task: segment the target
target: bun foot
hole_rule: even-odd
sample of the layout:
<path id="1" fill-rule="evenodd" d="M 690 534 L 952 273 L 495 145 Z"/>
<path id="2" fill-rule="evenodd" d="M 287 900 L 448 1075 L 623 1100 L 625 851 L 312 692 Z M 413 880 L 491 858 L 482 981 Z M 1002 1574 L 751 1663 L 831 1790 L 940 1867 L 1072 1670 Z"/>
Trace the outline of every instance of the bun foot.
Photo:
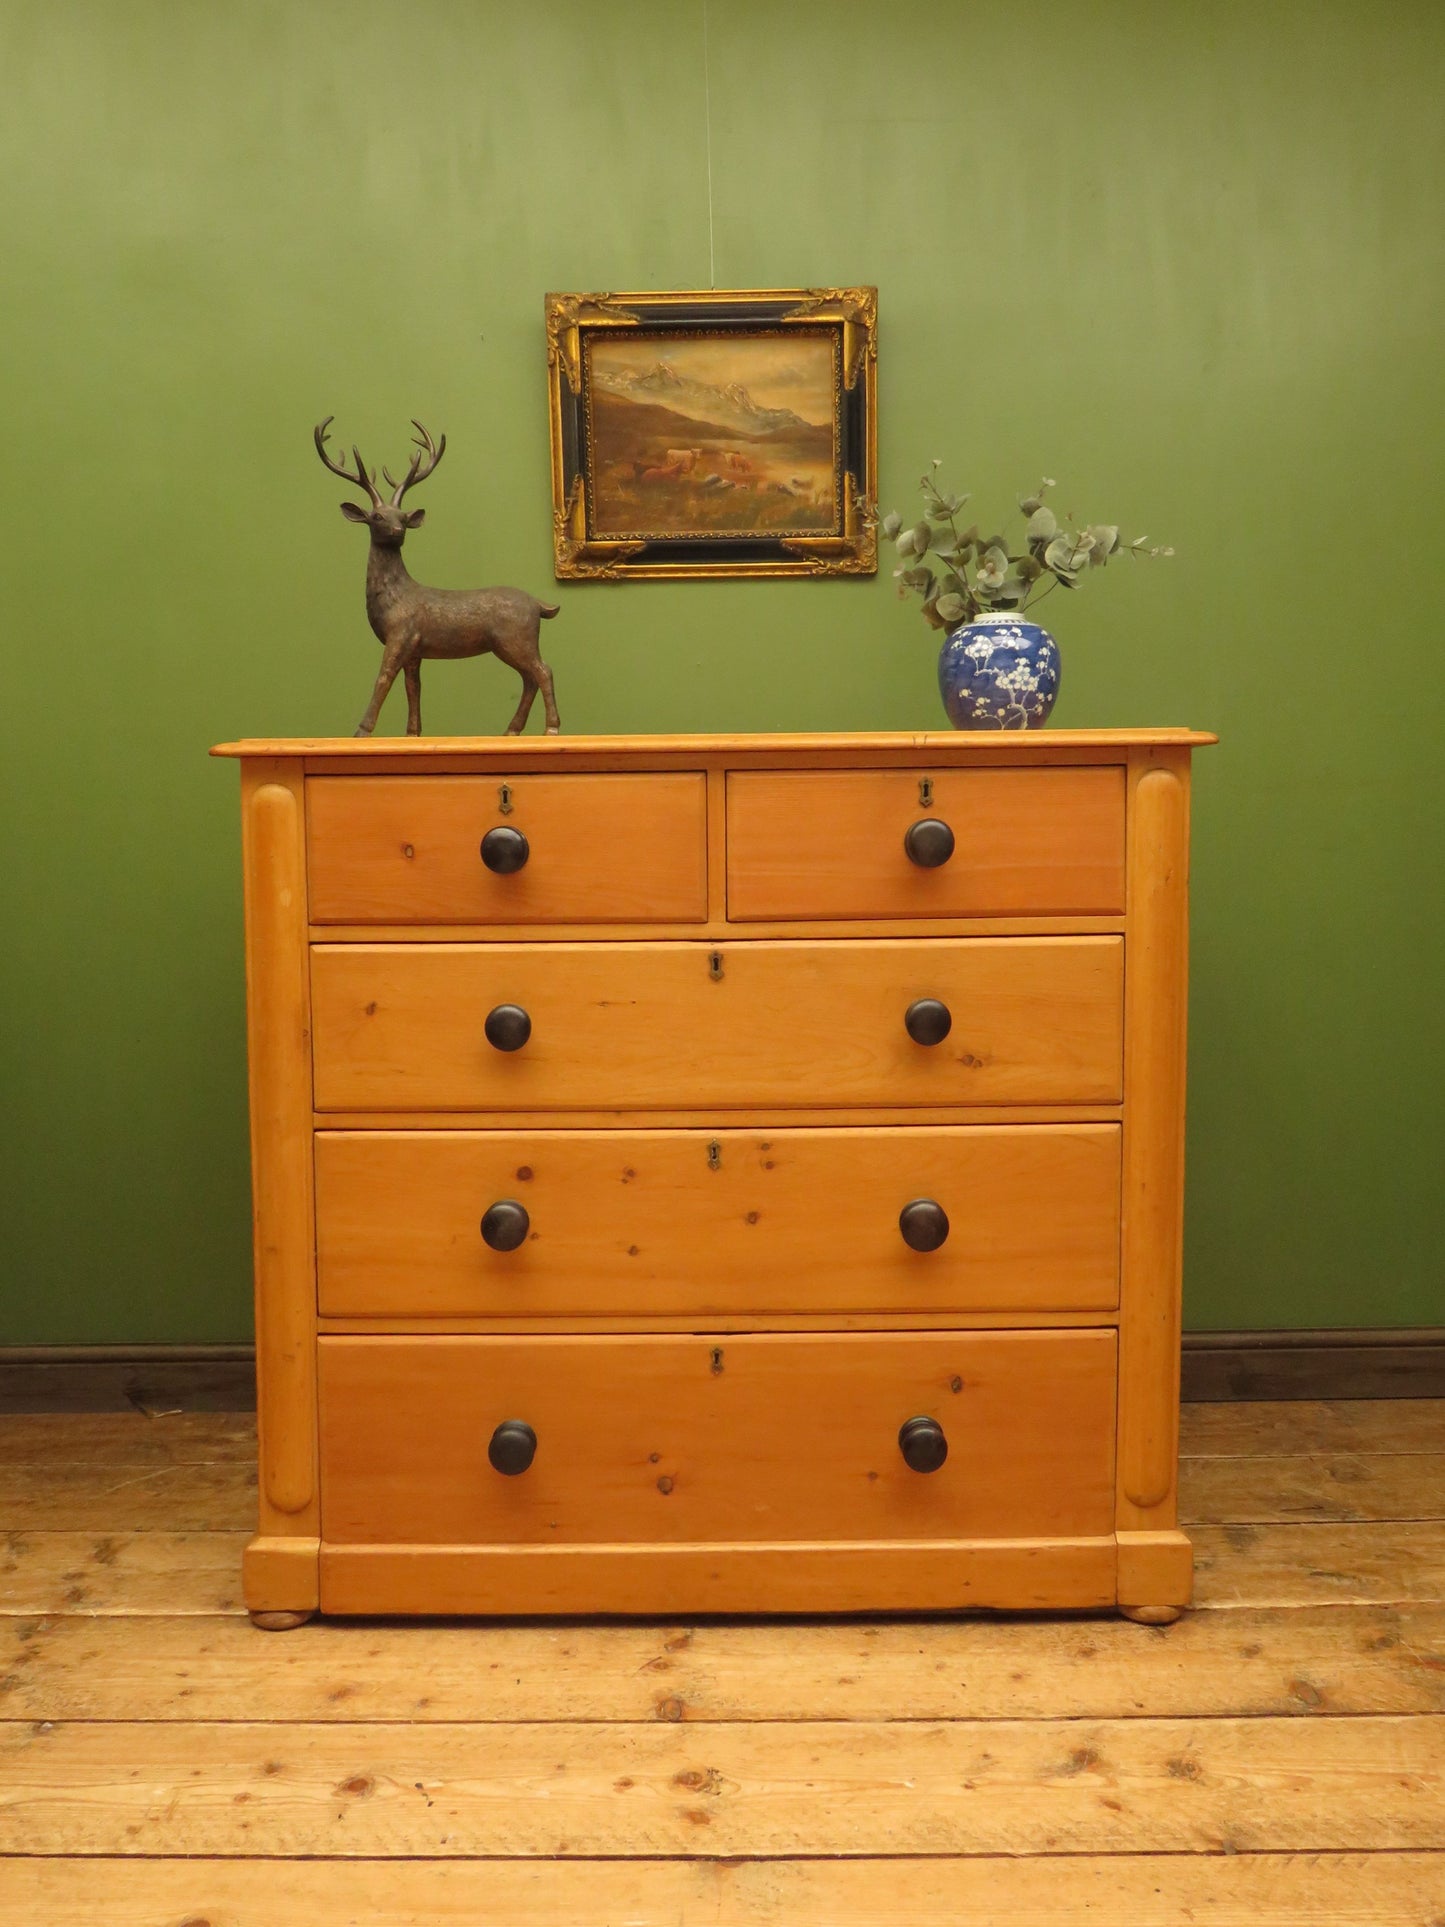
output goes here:
<path id="1" fill-rule="evenodd" d="M 315 1616 L 315 1608 L 299 1610 L 252 1610 L 249 1615 L 254 1627 L 267 1632 L 281 1632 L 295 1629 L 305 1624 Z"/>
<path id="2" fill-rule="evenodd" d="M 1137 1623 L 1154 1626 L 1168 1625 L 1177 1621 L 1181 1614 L 1183 1607 L 1168 1605 L 1141 1605 L 1137 1606 L 1120 1604 L 1118 1610 L 1122 1616 Z"/>

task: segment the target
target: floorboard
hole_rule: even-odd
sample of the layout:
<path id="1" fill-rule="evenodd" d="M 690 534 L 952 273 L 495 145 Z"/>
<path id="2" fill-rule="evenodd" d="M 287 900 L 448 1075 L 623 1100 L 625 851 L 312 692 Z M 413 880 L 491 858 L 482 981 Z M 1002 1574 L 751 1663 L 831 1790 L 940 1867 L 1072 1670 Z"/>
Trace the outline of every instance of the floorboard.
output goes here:
<path id="1" fill-rule="evenodd" d="M 1195 1554 L 1195 1609 L 1301 1608 L 1319 1604 L 1355 1605 L 1445 1601 L 1445 1521 L 1247 1525 L 1189 1528 Z"/>
<path id="2" fill-rule="evenodd" d="M 801 1721 L 1122 1718 L 1445 1712 L 1445 1605 L 1194 1613 L 1149 1633 L 1118 1618 L 803 1622 L 792 1625 L 726 1621 L 689 1624 L 316 1624 L 298 1638 L 261 1639 L 246 1619 L 134 1619 L 108 1624 L 73 1616 L 0 1620 L 0 1716 L 30 1720 L 357 1722 Z"/>
<path id="3" fill-rule="evenodd" d="M 841 1927 L 1181 1927 L 1438 1927 L 1445 1857 L 1424 1853 L 1180 1856 L 1149 1854 L 1044 1858 L 954 1857 L 786 1861 L 649 1860 L 537 1862 L 276 1862 L 233 1860 L 32 1860 L 13 1863 L 0 1896 L 0 1927 L 265 1927 L 289 1920 L 314 1927 L 593 1927 Z"/>
<path id="4" fill-rule="evenodd" d="M 1184 1720 L 685 1724 L 327 1724 L 10 1722 L 0 1727 L 0 1853 L 460 1857 L 750 1856 L 1123 1852 L 1145 1840 L 1158 1852 L 1445 1849 L 1445 1723 L 1425 1716 Z"/>
<path id="5" fill-rule="evenodd" d="M 53 1614 L 165 1616 L 242 1614 L 241 1555 L 251 1531 L 179 1533 L 166 1530 L 126 1532 L 7 1531 L 0 1525 L 0 1614 L 29 1616 Z"/>

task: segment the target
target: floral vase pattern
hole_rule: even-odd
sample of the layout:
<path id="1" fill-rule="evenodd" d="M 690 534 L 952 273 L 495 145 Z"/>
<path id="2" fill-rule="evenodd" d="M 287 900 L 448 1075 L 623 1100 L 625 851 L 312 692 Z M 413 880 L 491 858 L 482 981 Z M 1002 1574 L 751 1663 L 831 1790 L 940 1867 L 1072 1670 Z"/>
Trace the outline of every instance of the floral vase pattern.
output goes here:
<path id="1" fill-rule="evenodd" d="M 941 697 L 951 722 L 959 729 L 1025 730 L 1043 726 L 1058 694 L 1061 670 L 1059 652 L 1053 637 L 1037 624 L 1008 611 L 985 613 L 948 634 L 940 651 L 938 671 Z"/>

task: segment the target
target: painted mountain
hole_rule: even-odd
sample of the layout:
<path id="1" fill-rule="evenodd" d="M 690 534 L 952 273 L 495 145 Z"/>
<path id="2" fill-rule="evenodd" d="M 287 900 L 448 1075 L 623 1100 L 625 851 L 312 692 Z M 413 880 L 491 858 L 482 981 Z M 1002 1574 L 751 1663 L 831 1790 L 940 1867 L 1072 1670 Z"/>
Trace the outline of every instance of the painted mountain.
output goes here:
<path id="1" fill-rule="evenodd" d="M 759 407 L 741 381 L 721 385 L 703 381 L 678 371 L 663 359 L 643 371 L 597 368 L 593 372 L 594 388 L 638 403 L 661 406 L 676 416 L 750 439 L 766 437 L 782 431 L 794 434 L 817 428 L 790 409 Z"/>

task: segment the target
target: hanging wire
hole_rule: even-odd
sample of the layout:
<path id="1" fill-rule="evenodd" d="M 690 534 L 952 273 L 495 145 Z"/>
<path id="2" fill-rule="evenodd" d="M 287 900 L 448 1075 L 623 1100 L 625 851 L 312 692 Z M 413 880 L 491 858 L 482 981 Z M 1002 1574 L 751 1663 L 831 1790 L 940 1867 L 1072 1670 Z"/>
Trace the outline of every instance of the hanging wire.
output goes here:
<path id="1" fill-rule="evenodd" d="M 709 38 L 709 0 L 702 0 L 705 100 L 706 165 L 707 183 L 709 266 L 709 288 L 716 288 L 713 204 L 712 149 L 711 120 Z"/>

